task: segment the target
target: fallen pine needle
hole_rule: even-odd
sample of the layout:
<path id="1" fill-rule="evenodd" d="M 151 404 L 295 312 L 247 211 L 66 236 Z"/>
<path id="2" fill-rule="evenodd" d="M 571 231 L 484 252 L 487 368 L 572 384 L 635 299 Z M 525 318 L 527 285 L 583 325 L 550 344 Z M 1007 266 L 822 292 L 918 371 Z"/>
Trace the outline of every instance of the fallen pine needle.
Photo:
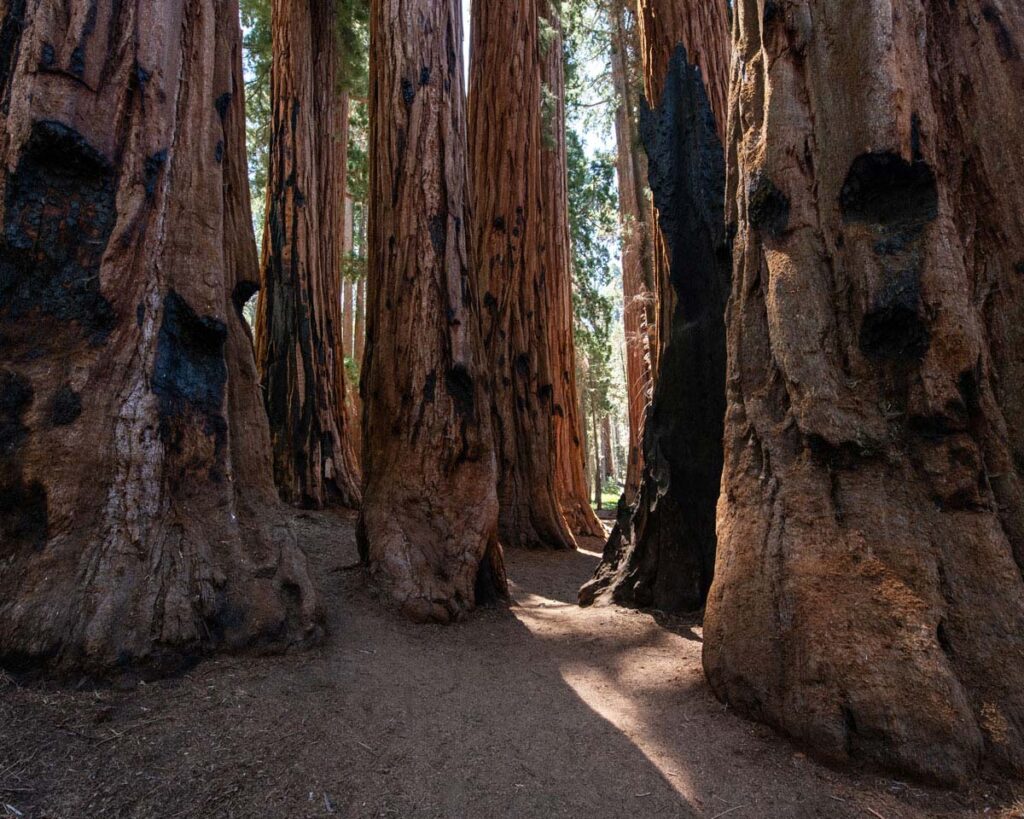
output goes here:
<path id="1" fill-rule="evenodd" d="M 717 819 L 733 812 L 742 808 L 747 807 L 746 805 L 739 805 L 730 808 L 719 813 L 715 815 L 712 819 Z"/>
<path id="2" fill-rule="evenodd" d="M 865 809 L 874 816 L 878 819 L 884 819 L 886 818 L 871 807 L 866 807 Z"/>

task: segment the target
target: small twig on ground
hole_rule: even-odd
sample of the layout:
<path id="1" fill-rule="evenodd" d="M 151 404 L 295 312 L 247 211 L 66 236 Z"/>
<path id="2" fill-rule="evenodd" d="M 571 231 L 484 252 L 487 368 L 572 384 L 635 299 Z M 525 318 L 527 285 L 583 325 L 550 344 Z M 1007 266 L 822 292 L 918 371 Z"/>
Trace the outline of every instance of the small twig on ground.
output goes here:
<path id="1" fill-rule="evenodd" d="M 874 809 L 870 807 L 865 807 L 865 810 L 874 816 L 878 819 L 885 819 L 885 817 Z"/>
<path id="2" fill-rule="evenodd" d="M 96 744 L 98 746 L 117 739 L 123 738 L 129 731 L 150 725 L 159 722 L 172 719 L 172 715 L 165 715 L 147 720 L 127 725 L 120 733 L 111 728 L 112 735 L 99 740 Z"/>
<path id="3" fill-rule="evenodd" d="M 737 805 L 719 813 L 715 815 L 712 819 L 717 819 L 747 806 L 748 805 Z"/>
<path id="4" fill-rule="evenodd" d="M 634 795 L 636 799 L 637 798 L 644 798 L 649 796 L 652 795 L 652 792 L 642 792 L 644 793 L 639 793 Z"/>

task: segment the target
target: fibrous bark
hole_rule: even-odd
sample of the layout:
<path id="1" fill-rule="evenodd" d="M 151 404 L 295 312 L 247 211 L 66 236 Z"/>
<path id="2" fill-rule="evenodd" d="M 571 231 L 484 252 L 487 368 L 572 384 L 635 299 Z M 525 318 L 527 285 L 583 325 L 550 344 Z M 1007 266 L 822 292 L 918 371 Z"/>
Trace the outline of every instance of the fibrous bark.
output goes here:
<path id="1" fill-rule="evenodd" d="M 1024 328 L 1024 6 L 1008 2 L 834 4 L 824 2 L 768 3 L 737 3 L 736 52 L 731 94 L 730 200 L 737 229 L 735 282 L 728 316 L 729 378 L 719 556 L 705 624 L 704 666 L 715 692 L 742 712 L 768 722 L 832 758 L 864 760 L 937 781 L 964 782 L 983 761 L 1024 771 L 1024 512 L 1021 489 L 1024 437 L 1021 354 Z"/>
<path id="2" fill-rule="evenodd" d="M 541 23 L 547 26 L 548 34 L 541 42 L 542 122 L 541 190 L 543 214 L 541 245 L 541 274 L 547 298 L 548 334 L 552 373 L 552 418 L 554 429 L 555 491 L 567 524 L 574 534 L 604 538 L 605 531 L 589 503 L 584 464 L 586 456 L 582 446 L 581 407 L 577 388 L 572 293 L 572 259 L 569 224 L 564 61 L 561 17 L 555 4 L 549 0 L 539 0 Z"/>
<path id="3" fill-rule="evenodd" d="M 664 354 L 644 432 L 644 475 L 634 509 L 621 504 L 619 518 L 594 579 L 580 591 L 583 604 L 604 596 L 625 605 L 649 606 L 669 612 L 692 611 L 702 607 L 712 580 L 716 547 L 715 518 L 722 464 L 722 435 L 725 404 L 725 335 L 724 312 L 729 290 L 730 263 L 723 212 L 725 173 L 723 153 L 699 71 L 687 63 L 685 51 L 680 45 L 671 63 L 659 111 L 642 110 L 641 131 L 649 158 L 650 178 L 662 230 L 671 254 L 671 282 L 677 297 L 670 340 Z"/>
<path id="4" fill-rule="evenodd" d="M 552 271 L 547 271 L 541 247 L 547 235 L 543 165 L 541 90 L 540 0 L 474 0 L 472 10 L 470 138 L 474 192 L 473 218 L 479 287 L 483 300 L 483 330 L 492 385 L 499 481 L 500 537 L 504 545 L 556 549 L 575 549 L 575 541 L 563 515 L 556 488 L 557 460 L 553 418 L 556 357 L 549 338 Z"/>
<path id="5" fill-rule="evenodd" d="M 647 166 L 638 131 L 638 95 L 634 54 L 638 51 L 636 26 L 625 8 L 625 0 L 619 0 L 611 6 L 612 23 L 611 52 L 612 77 L 617 101 L 615 121 L 623 299 L 623 319 L 625 338 L 626 386 L 629 421 L 629 435 L 624 493 L 624 501 L 629 507 L 635 503 L 643 468 L 642 434 L 644 419 L 652 394 L 654 350 L 656 346 L 657 310 L 654 264 L 654 236 L 657 230 L 645 188 Z"/>
<path id="6" fill-rule="evenodd" d="M 727 0 L 637 0 L 640 44 L 643 61 L 645 96 L 650 106 L 660 105 L 672 55 L 681 44 L 685 48 L 692 63 L 700 68 L 715 119 L 716 128 L 720 136 L 724 135 L 727 127 L 729 74 L 729 36 Z M 662 234 L 656 231 L 654 257 L 658 304 L 657 341 L 655 347 L 654 380 L 658 379 L 660 371 L 660 357 L 670 338 L 672 317 L 675 312 L 675 295 L 671 286 L 670 254 Z"/>
<path id="7" fill-rule="evenodd" d="M 363 376 L 365 492 L 358 533 L 361 553 L 393 599 L 409 618 L 449 622 L 481 602 L 507 594 L 501 552 L 497 539 L 497 474 L 479 326 L 479 298 L 471 264 L 467 178 L 461 3 L 457 0 L 373 0 L 371 7 L 371 129 L 370 220 L 367 343 Z"/>
<path id="8" fill-rule="evenodd" d="M 316 635 L 316 606 L 304 559 L 282 517 L 271 479 L 268 431 L 259 398 L 251 341 L 240 308 L 256 288 L 257 262 L 251 224 L 245 154 L 243 84 L 238 8 L 235 2 L 35 2 L 0 5 L 0 352 L 0 663 L 8 667 L 39 665 L 60 671 L 173 670 L 210 650 L 254 645 L 281 648 Z"/>
<path id="9" fill-rule="evenodd" d="M 345 217 L 344 210 L 348 117 L 348 97 L 339 90 L 335 0 L 274 0 L 272 20 L 273 62 L 271 73 L 272 126 L 268 165 L 267 219 L 262 266 L 263 274 L 255 327 L 256 346 L 273 445 L 275 479 L 283 500 L 303 507 L 358 506 L 361 494 L 359 469 L 353 445 L 344 374 L 344 328 L 340 299 Z"/>

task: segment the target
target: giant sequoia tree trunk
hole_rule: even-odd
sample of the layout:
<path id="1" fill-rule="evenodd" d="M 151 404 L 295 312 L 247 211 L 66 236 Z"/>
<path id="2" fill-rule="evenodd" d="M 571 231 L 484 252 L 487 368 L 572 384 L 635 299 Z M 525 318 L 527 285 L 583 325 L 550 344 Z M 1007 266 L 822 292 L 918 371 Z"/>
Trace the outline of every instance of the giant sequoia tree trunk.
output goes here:
<path id="1" fill-rule="evenodd" d="M 358 506 L 361 486 L 348 415 L 344 369 L 343 323 L 340 301 L 341 269 L 344 239 L 344 205 L 348 109 L 347 96 L 338 90 L 336 0 L 274 0 L 272 21 L 273 55 L 271 86 L 273 117 L 268 167 L 268 194 L 262 284 L 256 318 L 256 346 L 273 443 L 275 479 L 282 497 L 292 504 L 317 508 L 333 504 Z"/>
<path id="2" fill-rule="evenodd" d="M 584 466 L 586 455 L 582 445 L 581 407 L 577 388 L 572 293 L 572 258 L 569 222 L 564 60 L 561 17 L 552 0 L 540 0 L 539 12 L 551 35 L 541 43 L 541 76 L 543 93 L 547 101 L 542 124 L 541 188 L 543 213 L 541 248 L 542 260 L 541 276 L 546 285 L 549 345 L 552 371 L 552 416 L 554 427 L 555 491 L 567 524 L 575 534 L 604 538 L 605 531 L 589 503 Z"/>
<path id="3" fill-rule="evenodd" d="M 699 67 L 704 80 L 719 136 L 723 136 L 727 126 L 729 69 L 728 0 L 637 0 L 637 10 L 640 32 L 640 44 L 643 61 L 645 95 L 650 106 L 660 105 L 671 58 L 680 44 L 685 48 L 692 63 Z M 660 356 L 668 342 L 671 332 L 671 321 L 676 309 L 674 292 L 671 286 L 670 254 L 662 234 L 656 231 L 654 258 L 658 300 L 658 323 L 655 349 L 654 380 L 658 379 L 660 371 Z"/>
<path id="4" fill-rule="evenodd" d="M 549 234 L 545 222 L 542 164 L 541 61 L 538 0 L 474 0 L 472 21 L 470 138 L 474 189 L 474 219 L 478 281 L 483 300 L 483 329 L 493 387 L 494 421 L 499 473 L 500 538 L 504 545 L 559 549 L 576 547 L 556 494 L 557 461 L 553 417 L 556 356 L 550 347 L 550 280 L 541 246 Z"/>
<path id="5" fill-rule="evenodd" d="M 236 2 L 33 1 L 0 4 L 0 384 L 0 663 L 103 672 L 135 667 L 158 672 L 173 670 L 205 651 L 251 645 L 282 647 L 315 634 L 315 602 L 302 555 L 281 517 L 271 478 L 268 432 L 259 399 L 251 342 L 240 309 L 256 287 L 257 263 L 248 202 L 239 13 Z"/>
<path id="6" fill-rule="evenodd" d="M 963 781 L 985 760 L 1024 772 L 1024 511 L 1020 466 L 1024 461 L 1024 61 L 1024 7 L 1013 2 L 835 4 L 816 0 L 770 7 L 748 0 L 737 5 L 731 128 L 730 188 L 737 228 L 735 282 L 728 318 L 730 366 L 718 571 L 707 609 L 704 659 L 709 679 L 718 696 L 832 757 L 861 759 L 941 781 Z"/>
<path id="7" fill-rule="evenodd" d="M 479 327 L 479 303 L 470 249 L 460 0 L 371 0 L 371 163 L 367 349 L 363 374 L 365 493 L 359 528 L 360 550 L 395 602 L 413 619 L 448 622 L 479 603 L 507 593 L 497 531 L 496 465 Z"/>
<path id="8" fill-rule="evenodd" d="M 659 111 L 642 110 L 641 130 L 649 157 L 651 183 L 663 233 L 671 254 L 671 279 L 677 305 L 644 431 L 644 474 L 634 510 L 622 509 L 594 579 L 581 590 L 580 601 L 585 604 L 603 596 L 628 605 L 649 606 L 672 612 L 700 609 L 711 585 L 715 556 L 715 516 L 722 466 L 722 435 L 725 406 L 725 308 L 728 297 L 730 268 L 723 209 L 725 177 L 723 152 L 699 70 L 687 64 L 684 48 L 679 47 L 671 63 Z"/>
<path id="9" fill-rule="evenodd" d="M 657 310 L 654 272 L 653 239 L 657 230 L 644 187 L 648 166 L 642 152 L 637 124 L 637 107 L 638 93 L 635 81 L 636 26 L 631 24 L 623 0 L 618 0 L 612 7 L 612 78 L 618 104 L 615 119 L 619 210 L 620 216 L 623 295 L 623 318 L 625 334 L 626 386 L 629 421 L 629 434 L 624 501 L 630 507 L 635 503 L 643 468 L 642 432 L 645 414 L 651 398 Z"/>

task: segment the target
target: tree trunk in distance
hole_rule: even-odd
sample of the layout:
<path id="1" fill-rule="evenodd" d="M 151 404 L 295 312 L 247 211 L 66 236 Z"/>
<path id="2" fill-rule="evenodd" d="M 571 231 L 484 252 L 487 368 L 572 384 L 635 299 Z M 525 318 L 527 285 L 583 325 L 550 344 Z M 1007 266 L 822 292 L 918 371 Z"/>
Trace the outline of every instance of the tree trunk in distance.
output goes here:
<path id="1" fill-rule="evenodd" d="M 357 366 L 361 366 L 362 359 L 365 346 L 365 323 L 366 301 L 366 279 L 364 275 L 356 281 L 355 320 L 355 335 L 353 353 L 353 358 Z"/>
<path id="2" fill-rule="evenodd" d="M 341 284 L 342 310 L 342 334 L 344 350 L 352 350 L 354 346 L 355 308 L 355 290 L 354 283 L 348 279 L 344 279 Z"/>
<path id="3" fill-rule="evenodd" d="M 546 286 L 549 342 L 552 366 L 552 418 L 554 426 L 555 463 L 555 491 L 567 524 L 574 534 L 604 538 L 605 531 L 589 503 L 584 466 L 586 455 L 582 445 L 582 422 L 576 376 L 576 357 L 572 295 L 572 255 L 569 222 L 564 59 L 561 19 L 552 0 L 539 0 L 539 12 L 554 36 L 541 44 L 541 80 L 548 105 L 544 108 L 541 167 L 541 192 L 543 197 L 542 276 Z"/>
<path id="4" fill-rule="evenodd" d="M 652 108 L 660 105 L 670 61 L 678 46 L 683 45 L 692 63 L 700 68 L 715 119 L 716 127 L 720 138 L 727 132 L 730 44 L 727 0 L 637 0 L 637 15 L 644 74 L 645 97 Z M 658 300 L 658 320 L 654 372 L 654 381 L 658 379 L 660 372 L 660 357 L 670 338 L 672 317 L 675 313 L 675 294 L 671 285 L 670 253 L 660 232 L 656 232 L 654 258 Z M 768 3 L 768 8 L 776 8 L 777 4 Z"/>
<path id="5" fill-rule="evenodd" d="M 612 444 L 611 419 L 610 415 L 606 415 L 602 418 L 601 425 L 602 445 L 604 465 L 604 477 L 607 479 L 614 477 L 615 473 L 615 465 Z"/>
<path id="6" fill-rule="evenodd" d="M 334 0 L 274 0 L 272 17 L 273 65 L 271 73 L 272 125 L 268 167 L 268 194 L 262 282 L 255 326 L 256 346 L 273 446 L 275 479 L 283 500 L 309 509 L 332 505 L 357 507 L 361 497 L 361 480 L 352 439 L 344 372 L 343 331 L 351 327 L 342 320 L 339 288 L 344 239 L 344 201 L 348 128 L 348 99 L 338 88 L 337 24 Z"/>
<path id="7" fill-rule="evenodd" d="M 549 284 L 540 247 L 546 236 L 542 164 L 541 61 L 538 0 L 474 0 L 472 8 L 471 89 L 469 132 L 474 185 L 473 218 L 479 287 L 483 302 L 482 324 L 492 386 L 499 483 L 499 537 L 505 546 L 554 549 L 575 549 L 575 540 L 565 520 L 556 491 L 557 462 L 553 418 L 556 357 L 549 342 Z"/>
<path id="8" fill-rule="evenodd" d="M 864 760 L 906 774 L 954 784 L 969 781 L 984 762 L 1024 772 L 1024 516 L 1020 464 L 1024 463 L 1024 277 L 1024 6 L 1011 2 L 833 4 L 814 0 L 763 15 L 757 2 L 738 3 L 730 121 L 729 202 L 737 231 L 735 282 L 728 315 L 729 381 L 725 468 L 719 514 L 720 550 L 705 626 L 704 665 L 714 692 L 741 712 L 771 724 L 829 758 Z"/>
<path id="9" fill-rule="evenodd" d="M 726 362 L 724 313 L 729 293 L 730 263 L 723 208 L 725 181 L 724 157 L 705 89 L 695 68 L 687 64 L 685 51 L 680 45 L 671 63 L 659 110 L 642 109 L 641 130 L 650 160 L 650 178 L 663 234 L 671 254 L 671 282 L 677 296 L 669 343 L 664 353 L 644 431 L 644 475 L 633 511 L 620 502 L 618 520 L 594 579 L 581 589 L 580 601 L 586 605 L 599 599 L 671 612 L 693 611 L 702 608 L 711 583 L 716 553 L 716 510 L 721 476 Z"/>
<path id="10" fill-rule="evenodd" d="M 358 533 L 361 554 L 404 614 L 415 620 L 449 622 L 477 604 L 508 595 L 498 537 L 497 471 L 479 327 L 479 298 L 472 266 L 462 52 L 462 17 L 460 0 L 371 0 L 371 116 L 370 221 L 367 344 L 363 377 L 365 492 Z"/>
<path id="11" fill-rule="evenodd" d="M 42 0 L 19 22 L 20 3 L 1 6 L 5 46 L 0 61 L 0 496 L 0 666 L 17 669 L 38 665 L 59 673 L 174 673 L 213 649 L 283 648 L 312 639 L 318 631 L 315 595 L 301 554 L 272 486 L 269 433 L 260 401 L 251 339 L 240 309 L 257 288 L 258 265 L 249 208 L 239 16 L 236 2 L 91 3 Z"/>
<path id="12" fill-rule="evenodd" d="M 627 27 L 624 0 L 613 4 L 611 61 L 613 82 L 618 102 L 615 119 L 623 289 L 623 315 L 626 350 L 626 384 L 629 430 L 624 496 L 625 503 L 631 507 L 635 501 L 643 470 L 642 437 L 644 418 L 650 401 L 653 382 L 654 341 L 657 323 L 653 239 L 657 231 L 644 188 L 646 177 L 646 162 L 642 152 L 637 125 L 636 94 L 630 57 L 631 48 L 635 48 L 636 31 Z"/>

